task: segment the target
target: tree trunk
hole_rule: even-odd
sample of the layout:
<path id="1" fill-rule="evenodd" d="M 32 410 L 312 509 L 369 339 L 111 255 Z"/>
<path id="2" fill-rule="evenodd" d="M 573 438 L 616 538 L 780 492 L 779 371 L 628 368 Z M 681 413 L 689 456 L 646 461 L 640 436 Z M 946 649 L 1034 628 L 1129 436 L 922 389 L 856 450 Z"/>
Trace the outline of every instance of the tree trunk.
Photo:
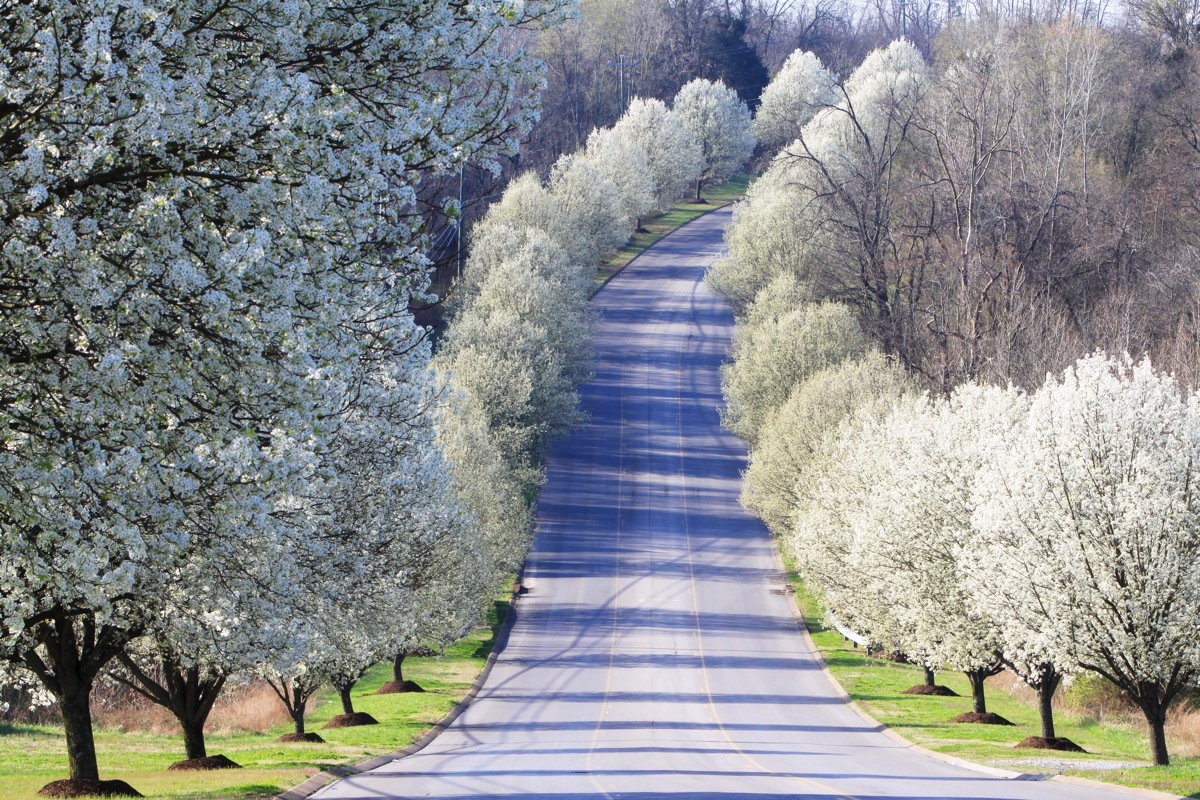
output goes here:
<path id="1" fill-rule="evenodd" d="M 1039 714 L 1043 738 L 1050 739 L 1055 738 L 1055 732 L 1052 702 L 1053 697 L 1062 680 L 1062 675 L 1051 665 L 1046 665 L 1041 669 L 1042 678 L 1035 688 L 1038 695 Z"/>
<path id="2" fill-rule="evenodd" d="M 394 656 L 392 668 L 393 668 L 393 680 L 397 683 L 403 682 L 402 667 L 404 661 L 406 657 L 406 653 L 402 652 Z"/>
<path id="3" fill-rule="evenodd" d="M 351 695 L 351 690 L 354 685 L 354 681 L 342 684 L 335 684 L 335 688 L 337 689 L 341 702 L 343 713 L 348 715 L 355 713 L 353 706 Z"/>
<path id="4" fill-rule="evenodd" d="M 965 672 L 968 678 L 972 688 L 973 706 L 973 711 L 980 714 L 987 713 L 985 693 L 985 680 L 991 674 L 995 674 L 990 670 L 973 670 Z"/>
<path id="5" fill-rule="evenodd" d="M 927 686 L 935 686 L 935 672 L 930 666 L 923 666 L 924 674 L 924 684 Z"/>
<path id="6" fill-rule="evenodd" d="M 186 757 L 189 760 L 198 759 L 207 757 L 204 733 L 205 720 L 190 720 L 178 719 L 183 731 Z"/>
<path id="7" fill-rule="evenodd" d="M 1165 737 L 1166 705 L 1154 703 L 1145 703 L 1140 705 L 1149 727 L 1151 750 L 1153 762 L 1156 766 L 1168 766 L 1170 762 Z"/>
<path id="8" fill-rule="evenodd" d="M 72 780 L 100 780 L 90 710 L 90 695 L 91 687 L 90 682 L 86 684 L 78 684 L 68 691 L 64 691 L 57 696 L 66 736 L 67 753 L 70 776 Z"/>
<path id="9" fill-rule="evenodd" d="M 96 624 L 96 619 L 85 614 L 75 616 L 60 608 L 49 611 L 33 630 L 41 648 L 31 648 L 21 654 L 22 663 L 34 673 L 59 704 L 65 731 L 70 778 L 74 780 L 100 780 L 90 710 L 90 696 L 95 679 L 99 673 L 123 648 L 131 636 L 139 632 Z"/>
<path id="10" fill-rule="evenodd" d="M 204 733 L 207 718 L 227 679 L 226 675 L 209 672 L 196 665 L 185 667 L 164 649 L 157 655 L 162 677 L 157 677 L 145 670 L 133 659 L 126 654 L 118 657 L 132 677 L 132 681 L 117 675 L 117 679 L 151 701 L 168 709 L 177 720 L 183 733 L 186 756 L 188 760 L 207 757 Z"/>
<path id="11" fill-rule="evenodd" d="M 294 708 L 289 709 L 289 713 L 293 720 L 294 724 L 294 733 L 299 736 L 303 736 L 306 733 L 305 728 L 305 703 L 300 703 Z"/>
<path id="12" fill-rule="evenodd" d="M 207 757 L 204 733 L 205 724 L 215 702 L 226 681 L 226 675 L 206 675 L 197 665 L 184 669 L 163 659 L 164 668 L 172 668 L 168 675 L 168 685 L 171 691 L 172 709 L 184 733 L 185 752 L 188 759 Z"/>
<path id="13" fill-rule="evenodd" d="M 698 178 L 696 182 L 696 188 L 695 203 L 702 203 L 701 191 L 702 179 Z"/>

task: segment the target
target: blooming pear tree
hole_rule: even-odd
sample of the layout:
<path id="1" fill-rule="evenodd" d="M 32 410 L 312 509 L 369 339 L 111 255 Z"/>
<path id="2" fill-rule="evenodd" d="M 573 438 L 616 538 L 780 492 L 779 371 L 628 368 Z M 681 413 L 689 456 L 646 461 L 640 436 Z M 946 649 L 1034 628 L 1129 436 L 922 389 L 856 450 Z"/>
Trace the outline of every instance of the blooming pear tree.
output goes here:
<path id="1" fill-rule="evenodd" d="M 376 3 L 365 8 L 264 1 L 250 7 L 200 0 L 130 9 L 118 1 L 77 4 L 48 1 L 14 6 L 3 33 L 3 99 L 14 111 L 0 161 L 5 211 L 0 224 L 5 315 L 0 320 L 0 387 L 5 397 L 0 454 L 0 564 L 0 657 L 30 669 L 56 698 L 63 715 L 71 777 L 92 790 L 99 778 L 88 706 L 93 681 L 162 608 L 203 618 L 205 594 L 226 589 L 207 580 L 181 592 L 180 576 L 242 550 L 249 534 L 286 541 L 306 502 L 325 491 L 321 460 L 365 369 L 405 351 L 412 331 L 409 303 L 425 289 L 419 220 L 412 211 L 420 175 L 450 168 L 462 157 L 486 164 L 513 146 L 533 116 L 534 60 L 499 43 L 498 31 L 554 16 L 556 4 Z"/>
<path id="2" fill-rule="evenodd" d="M 770 152 L 774 152 L 797 139 L 803 127 L 823 108 L 834 105 L 842 98 L 836 87 L 836 79 L 824 66 L 816 55 L 807 51 L 795 50 L 763 91 L 752 129 L 755 138 Z"/>
<path id="3" fill-rule="evenodd" d="M 901 39 L 871 54 L 838 89 L 839 101 L 820 110 L 801 130 L 797 138 L 780 151 L 764 175 L 753 183 L 727 234 L 730 254 L 710 270 L 709 281 L 738 309 L 743 307 L 780 272 L 793 272 L 799 280 L 812 286 L 818 298 L 848 303 L 860 311 L 867 331 L 889 352 L 897 352 L 905 345 L 898 335 L 907 309 L 907 289 L 914 281 L 892 256 L 904 249 L 904 242 L 892 230 L 893 212 L 902 195 L 896 167 L 914 151 L 915 125 L 929 79 L 921 54 L 909 43 Z"/>
<path id="4" fill-rule="evenodd" d="M 487 421 L 490 436 L 509 464 L 528 465 L 535 463 L 549 440 L 571 428 L 577 416 L 577 386 L 590 372 L 590 321 L 585 273 L 551 237 L 539 231 L 490 228 L 488 234 L 494 239 L 469 266 L 466 305 L 455 317 L 437 361 L 439 368 L 451 373 L 454 386 L 465 394 Z"/>
<path id="5" fill-rule="evenodd" d="M 675 112 L 667 108 L 666 104 L 656 99 L 634 98 L 622 118 L 612 127 L 615 133 L 641 146 L 647 157 L 654 188 L 654 200 L 653 211 L 663 213 L 692 186 L 698 178 L 703 166 L 700 144 Z"/>
<path id="6" fill-rule="evenodd" d="M 696 201 L 701 202 L 700 190 L 704 182 L 725 180 L 737 173 L 753 153 L 755 142 L 751 130 L 752 118 L 747 106 L 738 97 L 735 91 L 719 81 L 715 82 L 697 78 L 684 85 L 675 96 L 673 109 L 685 127 L 699 144 L 702 156 L 702 167 L 696 181 Z"/>
<path id="7" fill-rule="evenodd" d="M 916 391 L 915 381 L 900 366 L 874 350 L 869 350 L 860 357 L 845 360 L 818 371 L 796 386 L 784 404 L 767 415 L 745 471 L 742 503 L 761 517 L 775 535 L 782 537 L 790 534 L 803 496 L 797 488 L 806 482 L 806 476 L 819 472 L 838 432 L 845 421 L 864 415 L 883 415 L 903 396 Z"/>
<path id="8" fill-rule="evenodd" d="M 625 217 L 634 221 L 634 227 L 640 227 L 640 219 L 655 207 L 656 203 L 654 178 L 649 157 L 642 145 L 629 137 L 622 135 L 616 128 L 596 129 L 588 138 L 586 149 L 586 157 L 617 189 Z"/>
<path id="9" fill-rule="evenodd" d="M 1186 395 L 1173 377 L 1155 372 L 1150 363 L 1095 354 L 1039 388 L 1017 438 L 996 454 L 976 485 L 977 505 L 973 518 L 983 548 L 980 557 L 995 565 L 1004 605 L 1020 604 L 1024 615 L 1013 626 L 1036 625 L 1041 635 L 1029 638 L 1034 651 L 1060 649 L 1081 668 L 1101 674 L 1118 686 L 1141 709 L 1149 729 L 1154 763 L 1169 764 L 1164 728 L 1168 707 L 1200 673 L 1200 645 L 1194 623 L 1200 613 L 1200 499 L 1196 492 L 1200 459 L 1200 404 L 1194 394 Z"/>
<path id="10" fill-rule="evenodd" d="M 781 313 L 769 303 L 775 290 L 785 289 L 786 279 L 767 288 L 736 332 L 731 350 L 731 361 L 722 368 L 722 382 L 728 407 L 722 412 L 723 423 L 732 431 L 754 445 L 758 443 L 760 431 L 771 412 L 783 405 L 797 385 L 816 372 L 867 352 L 870 344 L 848 307 L 833 303 L 806 305 Z"/>
<path id="11" fill-rule="evenodd" d="M 827 478 L 820 485 L 832 497 L 815 501 L 843 527 L 844 559 L 842 566 L 852 577 L 839 580 L 832 607 L 848 619 L 864 620 L 866 633 L 882 643 L 896 647 L 933 669 L 948 664 L 966 673 L 973 688 L 974 714 L 987 714 L 983 680 L 1002 669 L 1000 634 L 992 617 L 975 612 L 958 570 L 957 551 L 970 532 L 974 484 L 981 460 L 990 452 L 976 443 L 989 441 L 989 433 L 1007 430 L 1023 411 L 1023 398 L 1015 392 L 967 386 L 947 401 L 900 400 L 887 417 L 848 431 L 846 446 L 838 455 L 851 457 L 833 468 L 839 480 L 849 468 L 860 472 L 860 477 L 841 486 Z M 806 545 L 820 535 L 801 515 L 797 534 Z M 829 563 L 815 565 L 826 574 L 838 568 Z"/>

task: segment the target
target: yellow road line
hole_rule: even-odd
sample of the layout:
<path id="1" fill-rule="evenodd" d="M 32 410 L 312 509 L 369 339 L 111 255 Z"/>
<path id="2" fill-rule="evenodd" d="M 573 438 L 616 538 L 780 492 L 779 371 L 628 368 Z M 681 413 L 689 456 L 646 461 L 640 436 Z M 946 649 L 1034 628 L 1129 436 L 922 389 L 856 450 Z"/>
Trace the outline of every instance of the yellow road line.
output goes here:
<path id="1" fill-rule="evenodd" d="M 710 677 L 707 669 L 693 558 L 693 552 L 688 515 L 686 470 L 684 463 L 682 385 L 683 361 L 690 341 L 689 337 L 681 340 L 684 345 L 680 347 L 676 367 L 677 453 L 680 460 L 681 502 L 682 518 L 686 541 L 690 583 L 701 672 L 710 711 L 722 736 L 737 753 L 749 764 L 763 773 L 792 780 L 807 788 L 817 788 L 832 793 L 841 800 L 859 800 L 856 796 L 843 794 L 833 787 L 813 779 L 778 773 L 765 766 L 744 751 L 725 728 L 713 698 Z M 694 289 L 692 299 L 692 307 L 694 311 Z M 693 325 L 689 317 L 688 328 Z"/>

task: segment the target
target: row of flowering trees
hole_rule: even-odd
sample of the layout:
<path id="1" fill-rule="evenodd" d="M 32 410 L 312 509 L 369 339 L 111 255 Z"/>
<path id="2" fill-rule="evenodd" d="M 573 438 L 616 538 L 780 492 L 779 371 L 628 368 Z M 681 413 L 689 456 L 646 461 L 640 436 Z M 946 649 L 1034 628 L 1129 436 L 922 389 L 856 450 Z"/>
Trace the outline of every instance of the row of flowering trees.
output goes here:
<path id="1" fill-rule="evenodd" d="M 490 490 L 530 501 L 540 480 L 540 461 L 547 443 L 577 422 L 577 386 L 590 375 L 592 318 L 587 303 L 598 263 L 628 241 L 644 216 L 665 211 L 694 184 L 725 178 L 741 167 L 753 148 L 749 112 L 733 91 L 721 84 L 698 79 L 683 87 L 671 108 L 656 99 L 635 99 L 614 127 L 593 131 L 583 150 L 560 157 L 545 182 L 529 172 L 514 180 L 473 231 L 465 275 L 454 291 L 452 323 L 434 363 L 459 399 L 460 414 L 453 425 L 459 437 L 472 425 L 496 452 L 496 463 L 510 466 L 506 479 L 492 481 Z M 513 568 L 524 551 L 513 549 Z M 488 473 L 497 475 L 504 471 L 494 466 Z"/>
<path id="2" fill-rule="evenodd" d="M 534 116 L 538 64 L 501 40 L 507 30 L 546 24 L 564 13 L 560 2 L 294 3 L 279 0 L 73 3 L 43 0 L 10 7 L 3 30 L 0 86 L 7 132 L 0 146 L 0 661 L 19 681 L 35 678 L 61 709 L 74 792 L 101 791 L 89 709 L 92 684 L 119 661 L 127 682 L 177 714 L 192 758 L 205 755 L 202 724 L 228 676 L 255 670 L 271 680 L 303 731 L 304 702 L 318 683 L 330 680 L 344 695 L 369 664 L 415 645 L 456 637 L 472 622 L 498 571 L 510 568 L 514 544 L 496 531 L 499 501 L 475 482 L 493 466 L 474 463 L 476 431 L 456 422 L 429 367 L 430 343 L 408 309 L 426 299 L 427 275 L 416 195 L 423 176 L 451 170 L 464 160 L 488 164 L 513 147 Z"/>
<path id="3" fill-rule="evenodd" d="M 1098 355 L 1085 358 L 1032 393 L 967 384 L 942 401 L 910 393 L 830 434 L 821 453 L 797 481 L 795 516 L 783 539 L 832 612 L 879 645 L 931 667 L 951 666 L 967 673 L 975 689 L 976 712 L 983 712 L 983 678 L 1007 666 L 1038 693 L 1044 738 L 1055 739 L 1050 700 L 1064 676 L 1082 670 L 1098 673 L 1119 687 L 1142 712 L 1149 727 L 1154 763 L 1169 763 L 1164 726 L 1169 705 L 1200 677 L 1200 642 L 1195 635 L 1200 606 L 1200 494 L 1200 397 L 1145 363 Z"/>
<path id="4" fill-rule="evenodd" d="M 514 29 L 549 25 L 567 12 L 564 2 L 316 4 L 262 0 L 236 5 L 207 0 L 168 4 L 42 0 L 15 8 L 3 33 L 3 98 L 9 133 L 0 146 L 0 364 L 0 679 L 41 687 L 62 711 L 72 781 L 59 792 L 112 792 L 100 783 L 90 715 L 91 687 L 106 671 L 179 718 L 189 759 L 205 758 L 204 722 L 229 678 L 255 672 L 270 683 L 295 721 L 294 738 L 304 738 L 305 705 L 320 685 L 333 684 L 352 717 L 351 688 L 372 663 L 391 658 L 399 685 L 404 654 L 458 637 L 474 622 L 485 599 L 525 555 L 542 451 L 577 417 L 575 388 L 589 371 L 587 297 L 596 260 L 625 241 L 640 216 L 665 208 L 694 182 L 723 177 L 749 153 L 749 113 L 724 86 L 703 83 L 671 111 L 656 101 L 638 101 L 615 128 L 594 134 L 585 151 L 562 159 L 546 187 L 529 175 L 515 182 L 479 228 L 451 330 L 438 357 L 409 309 L 430 299 L 417 194 L 424 176 L 452 172 L 461 162 L 497 166 L 535 117 L 539 64 L 512 45 Z"/>
<path id="5" fill-rule="evenodd" d="M 985 714 L 984 679 L 1008 667 L 1039 694 L 1044 739 L 1057 746 L 1050 700 L 1064 677 L 1084 669 L 1100 674 L 1122 689 L 1146 716 L 1155 764 L 1168 763 L 1164 726 L 1167 709 L 1183 690 L 1200 682 L 1200 569 L 1200 501 L 1195 492 L 1200 452 L 1200 396 L 1143 362 L 1094 354 L 1028 391 L 995 388 L 968 381 L 932 397 L 920 391 L 929 385 L 895 355 L 902 347 L 880 321 L 914 287 L 892 285 L 896 244 L 883 235 L 897 198 L 887 184 L 912 152 L 907 137 L 930 76 L 916 49 L 901 41 L 873 54 L 844 82 L 835 81 L 809 53 L 793 55 L 767 90 L 755 124 L 763 140 L 786 145 L 737 210 L 728 237 L 731 255 L 713 267 L 708 279 L 733 302 L 739 320 L 729 362 L 724 369 L 725 423 L 752 447 L 742 502 L 761 515 L 834 616 L 886 650 L 899 652 L 927 669 L 963 670 L 972 682 L 976 713 Z M 874 286 L 881 290 L 867 310 L 862 305 Z M 853 306 L 828 299 L 840 295 L 857 297 Z"/>

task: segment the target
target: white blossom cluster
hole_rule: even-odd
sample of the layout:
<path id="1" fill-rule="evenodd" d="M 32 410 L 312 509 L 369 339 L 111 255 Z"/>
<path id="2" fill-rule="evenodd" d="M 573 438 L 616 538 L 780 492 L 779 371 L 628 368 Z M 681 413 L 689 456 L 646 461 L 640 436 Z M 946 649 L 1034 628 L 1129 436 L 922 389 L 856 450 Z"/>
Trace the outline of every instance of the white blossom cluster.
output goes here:
<path id="1" fill-rule="evenodd" d="M 98 778 L 86 709 L 91 683 L 113 659 L 149 659 L 219 675 L 257 665 L 328 675 L 423 637 L 435 641 L 460 631 L 479 607 L 485 564 L 467 489 L 462 495 L 436 442 L 437 393 L 426 340 L 408 308 L 428 291 L 417 191 L 423 176 L 449 170 L 465 159 L 486 165 L 513 148 L 536 114 L 537 62 L 502 41 L 504 31 L 551 21 L 563 12 L 561 2 L 336 2 L 158 0 L 37 0 L 7 9 L 0 58 L 0 97 L 8 122 L 0 153 L 0 566 L 0 659 L 33 671 L 64 710 L 73 778 Z"/>

